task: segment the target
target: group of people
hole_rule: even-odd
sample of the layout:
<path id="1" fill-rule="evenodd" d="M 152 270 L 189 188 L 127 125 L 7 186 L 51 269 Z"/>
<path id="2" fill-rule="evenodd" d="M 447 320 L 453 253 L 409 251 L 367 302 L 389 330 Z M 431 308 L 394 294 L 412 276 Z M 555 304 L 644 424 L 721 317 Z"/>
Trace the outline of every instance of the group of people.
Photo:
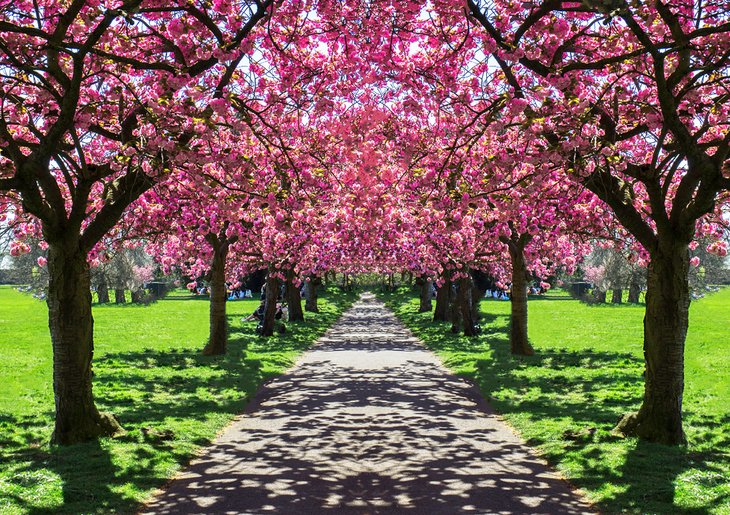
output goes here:
<path id="1" fill-rule="evenodd" d="M 509 291 L 500 290 L 500 289 L 495 288 L 493 289 L 487 289 L 485 293 L 485 298 L 493 298 L 497 300 L 510 300 Z"/>
<path id="2" fill-rule="evenodd" d="M 252 290 L 248 289 L 229 289 L 227 290 L 228 300 L 240 300 L 249 298 L 253 298 Z"/>
<path id="3" fill-rule="evenodd" d="M 227 283 L 227 300 L 240 300 L 249 298 L 253 298 L 252 290 L 248 289 L 238 288 L 233 288 Z M 210 289 L 208 285 L 203 284 L 199 284 L 194 288 L 194 292 L 198 295 L 210 295 Z"/>
<path id="4" fill-rule="evenodd" d="M 510 300 L 512 292 L 511 288 L 508 284 L 508 289 L 504 290 L 497 288 L 487 289 L 485 293 L 485 298 L 493 298 L 497 300 Z M 531 285 L 528 289 L 528 293 L 531 295 L 537 295 L 545 293 L 545 289 L 540 285 Z"/>

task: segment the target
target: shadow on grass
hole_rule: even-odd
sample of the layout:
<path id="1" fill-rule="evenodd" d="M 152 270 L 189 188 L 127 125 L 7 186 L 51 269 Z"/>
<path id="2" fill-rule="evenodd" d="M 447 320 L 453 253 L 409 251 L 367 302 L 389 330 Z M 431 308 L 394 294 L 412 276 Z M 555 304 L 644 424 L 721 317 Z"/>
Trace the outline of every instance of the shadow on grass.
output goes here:
<path id="1" fill-rule="evenodd" d="M 210 420 L 240 412 L 266 376 L 260 370 L 261 360 L 247 360 L 243 339 L 233 339 L 225 356 L 213 357 L 203 356 L 196 350 L 178 349 L 163 351 L 147 349 L 136 352 L 109 353 L 95 363 L 95 384 L 96 402 L 100 409 L 112 411 L 119 419 L 127 432 L 126 436 L 67 447 L 47 447 L 34 427 L 40 424 L 38 420 L 9 420 L 4 416 L 3 423 L 12 425 L 17 436 L 5 456 L 21 465 L 14 472 L 14 478 L 57 476 L 62 488 L 62 503 L 47 507 L 35 506 L 18 496 L 13 501 L 31 513 L 131 512 L 137 503 L 131 493 L 158 487 L 167 479 L 171 465 L 187 463 L 194 448 L 208 444 L 215 435 Z"/>
<path id="2" fill-rule="evenodd" d="M 94 390 L 97 406 L 116 415 L 127 432 L 121 437 L 67 447 L 48 447 L 53 414 L 24 418 L 11 414 L 0 415 L 0 512 L 5 505 L 30 513 L 132 513 L 151 489 L 162 486 L 173 471 L 188 462 L 199 447 L 209 444 L 221 427 L 234 415 L 243 411 L 245 405 L 263 382 L 287 369 L 295 357 L 325 331 L 351 301 L 350 295 L 335 299 L 339 306 L 327 305 L 321 315 L 311 316 L 306 323 L 290 324 L 287 334 L 265 339 L 254 334 L 255 323 L 239 324 L 240 316 L 228 316 L 231 322 L 228 352 L 222 356 L 202 356 L 203 341 L 199 347 L 161 350 L 147 349 L 106 354 L 94 362 Z M 2 481 L 12 485 L 7 489 Z"/>
<path id="3" fill-rule="evenodd" d="M 643 361 L 640 356 L 624 352 L 538 348 L 535 356 L 513 356 L 509 350 L 509 316 L 486 314 L 481 318 L 482 334 L 474 339 L 450 333 L 448 323 L 432 323 L 430 313 L 418 314 L 409 296 L 391 295 L 384 298 L 410 328 L 453 369 L 476 385 L 491 404 L 517 426 L 529 444 L 537 447 L 552 464 L 570 471 L 571 480 L 590 491 L 602 491 L 602 509 L 608 512 L 705 513 L 728 500 L 727 478 L 730 443 L 730 418 L 726 415 L 709 416 L 690 412 L 684 414 L 691 441 L 691 448 L 676 448 L 630 439 L 621 439 L 610 432 L 623 414 L 638 409 L 643 392 Z M 704 497 L 691 490 L 703 481 Z M 682 506 L 676 505 L 678 496 L 683 496 Z"/>

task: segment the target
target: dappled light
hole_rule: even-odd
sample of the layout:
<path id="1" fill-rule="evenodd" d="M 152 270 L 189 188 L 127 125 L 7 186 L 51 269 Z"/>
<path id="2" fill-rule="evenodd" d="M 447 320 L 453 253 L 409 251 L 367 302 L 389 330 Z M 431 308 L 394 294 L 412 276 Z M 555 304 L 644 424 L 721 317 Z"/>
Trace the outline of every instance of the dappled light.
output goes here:
<path id="1" fill-rule="evenodd" d="M 155 506 L 164 511 L 277 511 L 552 512 L 590 510 L 493 416 L 480 396 L 514 424 L 519 433 L 603 511 L 727 510 L 730 505 L 728 451 L 727 304 L 702 303 L 730 283 L 730 6 L 727 0 L 87 0 L 0 0 L 0 283 L 20 291 L 0 290 L 0 372 L 0 510 L 129 511 L 177 471 L 267 384 L 236 425 Z M 397 319 L 369 295 L 309 351 L 354 299 L 362 285 L 377 291 Z M 82 481 L 96 476 L 98 489 L 85 491 Z M 299 367 L 277 380 L 302 355 Z M 442 357 L 446 372 L 426 348 Z"/>
<path id="2" fill-rule="evenodd" d="M 351 513 L 469 513 L 575 513 L 592 511 L 570 491 L 567 483 L 555 475 L 495 416 L 472 386 L 452 375 L 371 295 L 366 295 L 339 320 L 291 372 L 269 383 L 247 408 L 243 416 L 217 440 L 213 446 L 147 508 L 150 513 L 237 512 L 314 513 L 318 512 Z"/>

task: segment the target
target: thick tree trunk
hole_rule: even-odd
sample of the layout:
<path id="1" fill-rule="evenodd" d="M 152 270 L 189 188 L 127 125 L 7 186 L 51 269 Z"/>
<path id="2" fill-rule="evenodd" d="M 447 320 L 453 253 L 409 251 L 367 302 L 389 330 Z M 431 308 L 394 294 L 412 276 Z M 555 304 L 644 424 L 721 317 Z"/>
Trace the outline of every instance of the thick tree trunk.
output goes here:
<path id="1" fill-rule="evenodd" d="M 106 280 L 102 280 L 97 286 L 97 290 L 98 302 L 100 304 L 105 304 L 110 302 L 109 289 Z"/>
<path id="2" fill-rule="evenodd" d="M 461 326 L 461 317 L 459 293 L 458 281 L 452 282 L 452 287 L 449 292 L 449 320 L 451 323 L 451 333 L 459 333 Z"/>
<path id="3" fill-rule="evenodd" d="M 116 434 L 122 428 L 111 414 L 99 412 L 94 403 L 92 388 L 93 326 L 89 270 L 85 254 L 75 245 L 51 243 L 48 252 L 49 285 L 47 299 L 51 337 L 53 348 L 53 381 L 56 415 L 52 443 L 67 445 Z"/>
<path id="4" fill-rule="evenodd" d="M 449 301 L 450 297 L 451 283 L 449 280 L 445 280 L 443 285 L 437 289 L 436 302 L 433 321 L 437 322 L 445 322 L 449 320 Z"/>
<path id="5" fill-rule="evenodd" d="M 209 313 L 209 339 L 202 352 L 205 355 L 221 355 L 226 353 L 227 345 L 228 326 L 226 313 L 227 291 L 225 280 L 225 270 L 229 244 L 216 242 L 214 246 L 214 255 L 209 275 L 210 298 Z"/>
<path id="6" fill-rule="evenodd" d="M 472 309 L 475 322 L 478 323 L 482 317 L 480 309 L 481 302 L 485 296 L 486 290 L 493 285 L 493 279 L 482 271 L 478 270 L 472 270 L 471 273 L 473 285 L 472 298 Z"/>
<path id="7" fill-rule="evenodd" d="M 645 388 L 642 406 L 638 412 L 626 415 L 615 430 L 627 435 L 635 435 L 647 440 L 672 445 L 685 444 L 686 440 L 682 425 L 682 406 L 684 382 L 684 348 L 688 325 L 688 317 L 690 298 L 688 279 L 689 263 L 689 252 L 686 244 L 663 244 L 651 257 L 647 278 L 646 311 L 644 323 Z"/>
<path id="8" fill-rule="evenodd" d="M 623 290 L 621 289 L 614 288 L 612 292 L 612 303 L 617 304 L 622 304 Z"/>
<path id="9" fill-rule="evenodd" d="M 529 342 L 528 335 L 528 306 L 527 283 L 527 271 L 524 257 L 523 246 L 513 245 L 508 245 L 512 263 L 512 293 L 510 297 L 511 303 L 510 344 L 512 354 L 521 355 L 534 355 L 534 350 Z"/>
<path id="10" fill-rule="evenodd" d="M 472 316 L 475 324 L 477 324 L 481 318 L 480 306 L 482 298 L 484 297 L 485 290 L 481 289 L 475 282 L 472 287 L 472 298 L 471 302 L 472 310 Z"/>
<path id="11" fill-rule="evenodd" d="M 596 287 L 593 291 L 593 296 L 594 302 L 599 303 L 606 303 L 606 298 L 607 292 Z"/>
<path id="12" fill-rule="evenodd" d="M 115 288 L 114 292 L 115 294 L 115 303 L 118 304 L 122 304 L 126 303 L 125 289 L 121 288 Z"/>
<path id="13" fill-rule="evenodd" d="M 316 276 L 312 276 L 309 281 L 306 282 L 305 287 L 305 310 L 309 312 L 319 312 L 318 305 L 318 288 L 322 282 L 320 278 Z"/>
<path id="14" fill-rule="evenodd" d="M 419 312 L 430 312 L 432 309 L 432 297 L 431 293 L 432 285 L 432 281 L 422 278 L 419 280 L 420 292 L 420 301 Z"/>
<path id="15" fill-rule="evenodd" d="M 463 325 L 464 336 L 477 336 L 476 324 L 473 315 L 473 284 L 470 277 L 459 278 L 459 286 L 458 299 L 460 315 Z"/>
<path id="16" fill-rule="evenodd" d="M 279 288 L 279 282 L 278 278 L 274 277 L 272 273 L 267 274 L 266 287 L 266 295 L 264 315 L 261 334 L 263 336 L 273 336 L 276 324 L 276 317 Z"/>
<path id="17" fill-rule="evenodd" d="M 289 314 L 287 319 L 291 322 L 298 321 L 304 321 L 304 314 L 302 308 L 300 289 L 294 283 L 295 278 L 293 271 L 290 271 L 287 277 L 286 290 L 288 310 Z"/>
<path id="18" fill-rule="evenodd" d="M 632 278 L 632 282 L 630 284 L 628 296 L 628 303 L 639 303 L 639 300 L 641 291 L 641 287 L 640 283 L 636 280 Z"/>

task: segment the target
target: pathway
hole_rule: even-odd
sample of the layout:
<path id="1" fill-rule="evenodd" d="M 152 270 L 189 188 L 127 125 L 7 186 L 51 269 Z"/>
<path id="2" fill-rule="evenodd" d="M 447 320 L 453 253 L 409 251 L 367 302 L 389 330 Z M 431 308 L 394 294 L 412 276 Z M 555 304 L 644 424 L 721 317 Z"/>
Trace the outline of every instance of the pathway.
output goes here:
<path id="1" fill-rule="evenodd" d="M 447 372 L 435 357 L 373 295 L 364 295 L 289 372 L 262 389 L 243 414 L 146 509 L 150 513 L 203 513 L 370 514 L 393 513 L 436 514 L 477 513 L 583 513 L 592 511 L 494 415 L 472 386 Z"/>

